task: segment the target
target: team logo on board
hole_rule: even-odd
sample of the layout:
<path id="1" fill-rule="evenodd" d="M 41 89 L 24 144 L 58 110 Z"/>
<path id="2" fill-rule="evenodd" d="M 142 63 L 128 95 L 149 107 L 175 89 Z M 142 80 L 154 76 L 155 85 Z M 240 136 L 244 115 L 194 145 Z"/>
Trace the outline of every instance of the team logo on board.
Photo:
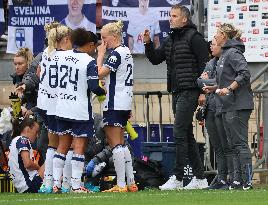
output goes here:
<path id="1" fill-rule="evenodd" d="M 25 30 L 22 28 L 17 28 L 15 32 L 15 41 L 17 48 L 26 47 L 25 36 Z"/>

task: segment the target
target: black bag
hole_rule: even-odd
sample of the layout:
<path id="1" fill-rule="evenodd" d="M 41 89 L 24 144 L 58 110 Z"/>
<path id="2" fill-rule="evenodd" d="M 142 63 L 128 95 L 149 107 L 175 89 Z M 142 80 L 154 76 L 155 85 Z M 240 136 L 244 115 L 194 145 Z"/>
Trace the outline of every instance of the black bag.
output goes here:
<path id="1" fill-rule="evenodd" d="M 145 188 L 157 188 L 165 182 L 164 175 L 162 171 L 161 170 L 162 166 L 160 162 L 152 160 L 149 160 L 146 162 L 142 160 L 135 158 L 134 161 L 133 165 L 135 172 L 136 170 L 135 179 L 138 186 L 139 190 L 143 190 Z"/>

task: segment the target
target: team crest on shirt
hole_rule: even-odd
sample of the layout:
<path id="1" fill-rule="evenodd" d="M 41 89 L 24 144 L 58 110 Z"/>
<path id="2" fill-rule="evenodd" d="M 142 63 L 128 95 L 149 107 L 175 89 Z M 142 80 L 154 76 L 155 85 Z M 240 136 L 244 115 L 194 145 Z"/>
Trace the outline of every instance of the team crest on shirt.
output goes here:
<path id="1" fill-rule="evenodd" d="M 113 56 L 110 57 L 108 61 L 109 63 L 114 64 L 117 62 L 117 57 L 113 55 Z"/>
<path id="2" fill-rule="evenodd" d="M 20 143 L 21 141 L 21 144 L 27 145 L 28 144 L 28 140 L 24 138 L 21 138 Z"/>

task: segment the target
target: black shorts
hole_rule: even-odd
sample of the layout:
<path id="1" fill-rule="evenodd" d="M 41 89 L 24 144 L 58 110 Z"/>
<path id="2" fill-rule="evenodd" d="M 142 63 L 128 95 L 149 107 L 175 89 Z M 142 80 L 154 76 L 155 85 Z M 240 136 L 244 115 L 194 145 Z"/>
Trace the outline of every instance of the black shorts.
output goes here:
<path id="1" fill-rule="evenodd" d="M 103 120 L 104 126 L 112 126 L 124 128 L 125 127 L 130 116 L 130 109 L 129 111 L 121 110 L 108 110 L 103 112 Z"/>
<path id="2" fill-rule="evenodd" d="M 22 193 L 38 193 L 38 189 L 39 190 L 41 186 L 43 181 L 41 177 L 38 175 L 34 176 L 34 177 L 30 184 L 30 187 L 25 191 Z"/>

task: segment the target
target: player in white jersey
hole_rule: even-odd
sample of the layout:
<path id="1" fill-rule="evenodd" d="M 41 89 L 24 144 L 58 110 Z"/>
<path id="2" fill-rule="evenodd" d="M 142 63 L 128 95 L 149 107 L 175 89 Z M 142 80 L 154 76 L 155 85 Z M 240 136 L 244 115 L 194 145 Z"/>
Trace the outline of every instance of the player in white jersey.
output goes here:
<path id="1" fill-rule="evenodd" d="M 119 21 L 119 22 L 110 23 L 103 26 L 101 31 L 102 43 L 98 48 L 98 56 L 97 60 L 99 75 L 99 77 L 105 79 L 105 87 L 107 91 L 107 95 L 106 99 L 103 103 L 103 117 L 105 133 L 108 139 L 108 141 L 112 149 L 114 165 L 117 176 L 117 185 L 110 189 L 105 192 L 125 192 L 130 191 L 134 192 L 138 190 L 134 180 L 132 161 L 130 152 L 127 146 L 124 146 L 124 127 L 126 124 L 131 112 L 133 91 L 133 59 L 129 49 L 121 44 L 123 22 Z M 104 64 L 103 63 L 104 56 L 107 48 L 113 49 Z M 125 177 L 127 177 L 127 186 L 126 184 Z"/>
<path id="2" fill-rule="evenodd" d="M 13 139 L 10 145 L 9 161 L 8 164 L 10 168 L 10 173 L 15 187 L 19 193 L 37 193 L 40 186 L 41 187 L 44 168 L 39 166 L 38 164 L 33 161 L 34 156 L 31 143 L 34 143 L 37 137 L 39 130 L 39 126 L 32 115 L 23 118 L 15 119 L 13 123 L 13 133 L 12 135 Z"/>
<path id="3" fill-rule="evenodd" d="M 136 12 L 132 13 L 133 16 L 129 18 L 130 20 L 128 26 L 127 33 L 129 37 L 128 38 L 128 45 L 131 52 L 132 53 L 143 53 L 145 52 L 144 48 L 143 37 L 143 32 L 145 29 L 150 31 L 151 39 L 153 39 L 154 46 L 157 47 L 160 45 L 159 38 L 159 34 L 161 33 L 158 19 L 155 19 L 155 13 L 151 12 L 148 10 L 149 4 L 149 0 L 139 0 L 139 7 Z"/>
<path id="4" fill-rule="evenodd" d="M 55 91 L 55 78 L 57 74 L 57 70 L 54 65 L 51 68 L 51 63 L 56 57 L 58 52 L 62 52 L 62 50 L 67 50 L 72 48 L 72 44 L 70 38 L 71 30 L 67 26 L 56 23 L 46 24 L 45 29 L 48 34 L 48 47 L 44 50 L 40 64 L 41 71 L 40 74 L 39 93 L 38 91 L 37 107 L 41 109 L 43 114 L 45 112 L 47 124 L 49 142 L 47 151 L 46 156 L 45 167 L 44 186 L 41 187 L 40 192 L 51 193 L 53 185 L 53 159 L 55 151 L 58 146 L 58 136 L 56 133 L 57 130 L 55 116 L 55 111 L 57 99 L 57 94 Z M 64 181 L 67 181 L 71 177 L 70 168 L 71 167 L 70 163 L 72 155 L 72 151 L 70 151 L 68 155 L 68 159 L 70 159 L 66 161 L 66 171 L 63 175 Z M 68 190 L 68 186 L 66 185 L 66 186 Z"/>
<path id="5" fill-rule="evenodd" d="M 67 16 L 60 22 L 74 30 L 75 29 L 79 28 L 83 28 L 94 33 L 96 33 L 96 24 L 92 22 L 90 22 L 82 12 L 82 10 L 84 3 L 85 0 L 68 0 L 68 8 L 69 12 Z"/>
<path id="6" fill-rule="evenodd" d="M 56 106 L 57 126 L 57 132 L 59 135 L 59 144 L 53 160 L 53 166 L 54 192 L 59 192 L 61 187 L 61 178 L 66 154 L 73 140 L 74 152 L 71 162 L 72 166 L 72 171 L 71 188 L 72 192 L 81 193 L 90 192 L 81 185 L 81 179 L 84 167 L 84 162 L 85 158 L 84 153 L 87 143 L 88 137 L 93 137 L 94 133 L 93 124 L 92 108 L 90 100 L 91 92 L 95 93 L 97 95 L 105 95 L 105 90 L 100 87 L 97 67 L 96 62 L 89 54 L 95 51 L 97 43 L 97 36 L 93 33 L 84 29 L 80 28 L 75 30 L 74 30 L 71 36 L 73 44 L 78 48 L 69 51 L 65 51 L 56 54 L 58 57 L 50 64 L 57 66 L 57 79 L 58 79 L 56 88 L 58 97 Z"/>

